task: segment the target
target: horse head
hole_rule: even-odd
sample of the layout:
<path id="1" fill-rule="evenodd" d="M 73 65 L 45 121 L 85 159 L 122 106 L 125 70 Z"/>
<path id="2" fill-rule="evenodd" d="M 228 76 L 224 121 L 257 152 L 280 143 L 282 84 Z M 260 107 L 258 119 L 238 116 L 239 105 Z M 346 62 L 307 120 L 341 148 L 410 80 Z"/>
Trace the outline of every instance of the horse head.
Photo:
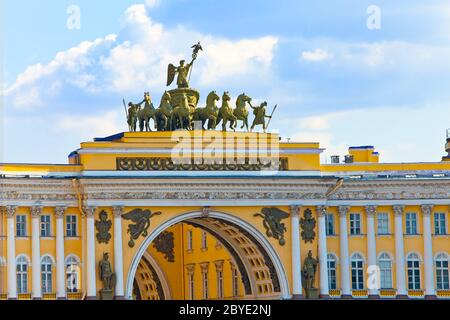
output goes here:
<path id="1" fill-rule="evenodd" d="M 231 99 L 228 91 L 226 91 L 223 93 L 222 100 L 224 102 L 229 101 Z"/>
<path id="2" fill-rule="evenodd" d="M 214 102 L 220 100 L 220 98 L 217 94 L 216 91 L 212 91 L 208 94 L 207 99 L 207 104 L 210 103 L 214 104 Z"/>

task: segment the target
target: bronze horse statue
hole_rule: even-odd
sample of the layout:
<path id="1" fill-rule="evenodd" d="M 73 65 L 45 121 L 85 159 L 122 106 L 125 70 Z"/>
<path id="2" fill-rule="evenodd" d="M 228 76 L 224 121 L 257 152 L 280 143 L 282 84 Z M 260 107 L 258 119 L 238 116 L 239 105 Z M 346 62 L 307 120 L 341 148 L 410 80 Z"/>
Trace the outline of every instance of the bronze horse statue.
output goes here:
<path id="1" fill-rule="evenodd" d="M 215 129 L 217 122 L 218 115 L 219 109 L 216 105 L 216 101 L 220 100 L 220 98 L 215 91 L 211 91 L 208 95 L 206 101 L 206 108 L 196 108 L 193 115 L 193 121 L 202 121 L 202 129 L 205 129 L 204 126 L 207 121 L 208 121 L 207 129 Z"/>
<path id="2" fill-rule="evenodd" d="M 222 120 L 222 131 L 226 131 L 226 126 L 229 121 L 229 128 L 235 131 L 237 120 L 236 116 L 234 114 L 233 108 L 231 108 L 231 106 L 229 102 L 231 99 L 230 95 L 229 95 L 228 91 L 225 91 L 222 97 L 222 105 L 219 110 L 217 123 L 221 122 Z"/>
<path id="3" fill-rule="evenodd" d="M 252 99 L 243 93 L 237 97 L 236 102 L 236 107 L 233 112 L 234 116 L 239 120 L 243 122 L 241 128 L 242 130 L 245 127 L 247 131 L 249 130 L 248 121 L 248 116 L 249 112 L 246 108 L 246 103 L 247 101 L 250 105 Z"/>
<path id="4" fill-rule="evenodd" d="M 156 110 L 155 119 L 157 131 L 170 131 L 173 129 L 172 126 L 172 115 L 173 109 L 170 103 L 171 99 L 171 95 L 166 90 L 161 98 L 161 99 L 159 107 Z"/>

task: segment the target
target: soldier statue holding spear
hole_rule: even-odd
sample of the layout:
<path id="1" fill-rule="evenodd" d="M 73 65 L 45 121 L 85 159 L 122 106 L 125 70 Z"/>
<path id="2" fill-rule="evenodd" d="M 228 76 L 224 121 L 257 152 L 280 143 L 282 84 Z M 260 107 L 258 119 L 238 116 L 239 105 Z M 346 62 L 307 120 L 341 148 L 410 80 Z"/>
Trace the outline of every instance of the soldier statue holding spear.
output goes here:
<path id="1" fill-rule="evenodd" d="M 253 113 L 255 116 L 250 131 L 252 131 L 256 125 L 262 125 L 263 127 L 263 132 L 265 133 L 267 128 L 270 123 L 270 121 L 277 107 L 277 105 L 276 104 L 270 116 L 266 115 L 266 111 L 267 103 L 265 100 L 259 107 L 256 107 L 252 106 L 250 102 L 249 103 L 252 109 L 253 109 Z M 269 121 L 266 127 L 265 118 L 269 118 Z"/>

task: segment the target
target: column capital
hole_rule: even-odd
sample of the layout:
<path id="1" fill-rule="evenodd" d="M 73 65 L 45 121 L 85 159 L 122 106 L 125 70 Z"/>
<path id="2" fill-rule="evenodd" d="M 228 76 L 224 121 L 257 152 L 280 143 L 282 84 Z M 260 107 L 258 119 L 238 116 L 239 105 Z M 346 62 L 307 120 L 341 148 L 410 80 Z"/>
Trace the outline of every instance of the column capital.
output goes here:
<path id="1" fill-rule="evenodd" d="M 369 216 L 374 216 L 376 214 L 377 206 L 375 205 L 367 205 L 366 207 L 365 205 L 366 214 Z"/>
<path id="2" fill-rule="evenodd" d="M 214 261 L 214 262 L 216 269 L 217 272 L 223 271 L 224 260 L 218 260 Z"/>
<path id="3" fill-rule="evenodd" d="M 195 264 L 193 263 L 189 264 L 187 264 L 186 267 L 188 274 L 192 274 L 190 275 L 194 274 L 195 268 Z"/>
<path id="4" fill-rule="evenodd" d="M 426 205 L 421 205 L 422 214 L 425 216 L 430 216 L 433 208 L 433 205 L 429 204 L 424 204 Z"/>
<path id="5" fill-rule="evenodd" d="M 85 216 L 89 218 L 93 218 L 95 213 L 96 207 L 92 206 L 85 206 L 84 208 L 83 206 L 83 211 Z"/>
<path id="6" fill-rule="evenodd" d="M 316 210 L 319 217 L 325 216 L 327 213 L 328 206 L 322 205 L 320 205 L 316 207 Z"/>
<path id="7" fill-rule="evenodd" d="M 395 216 L 402 216 L 404 211 L 405 206 L 403 205 L 394 205 L 393 208 Z"/>
<path id="8" fill-rule="evenodd" d="M 207 273 L 208 271 L 209 266 L 209 262 L 204 262 L 200 263 L 201 272 L 203 273 Z"/>
<path id="9" fill-rule="evenodd" d="M 9 205 L 5 207 L 7 217 L 12 218 L 15 214 L 17 210 L 17 206 L 11 205 Z"/>
<path id="10" fill-rule="evenodd" d="M 67 209 L 67 207 L 63 206 L 57 206 L 59 207 L 55 207 L 55 212 L 56 218 L 63 218 L 64 215 Z"/>
<path id="11" fill-rule="evenodd" d="M 122 215 L 124 210 L 124 207 L 122 206 L 114 206 L 113 209 L 113 213 L 114 217 L 119 217 L 119 219 Z"/>
<path id="12" fill-rule="evenodd" d="M 40 205 L 34 205 L 32 206 L 31 207 L 31 212 L 32 218 L 37 218 L 42 214 L 42 210 L 44 208 Z"/>
<path id="13" fill-rule="evenodd" d="M 294 217 L 298 217 L 301 209 L 301 206 L 299 205 L 290 205 L 289 207 L 291 216 Z"/>
<path id="14" fill-rule="evenodd" d="M 338 208 L 338 212 L 340 217 L 345 216 L 346 216 L 350 208 L 350 206 L 339 206 Z"/>

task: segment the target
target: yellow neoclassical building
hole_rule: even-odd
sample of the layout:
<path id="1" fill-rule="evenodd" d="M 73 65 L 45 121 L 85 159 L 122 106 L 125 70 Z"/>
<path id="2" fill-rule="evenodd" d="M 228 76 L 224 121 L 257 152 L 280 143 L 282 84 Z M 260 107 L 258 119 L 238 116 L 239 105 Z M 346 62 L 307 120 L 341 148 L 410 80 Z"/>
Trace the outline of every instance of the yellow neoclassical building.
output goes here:
<path id="1" fill-rule="evenodd" d="M 193 130 L 156 132 L 126 132 L 84 143 L 70 154 L 68 164 L 0 164 L 0 298 L 5 299 L 256 299 L 284 299 L 312 297 L 327 298 L 450 298 L 449 280 L 450 238 L 448 227 L 450 207 L 450 138 L 447 144 L 449 155 L 431 163 L 380 163 L 378 154 L 372 146 L 350 147 L 344 161 L 334 156 L 330 164 L 320 163 L 320 143 L 284 142 L 274 133 L 229 132 Z M 209 160 L 228 158 L 224 163 Z"/>

